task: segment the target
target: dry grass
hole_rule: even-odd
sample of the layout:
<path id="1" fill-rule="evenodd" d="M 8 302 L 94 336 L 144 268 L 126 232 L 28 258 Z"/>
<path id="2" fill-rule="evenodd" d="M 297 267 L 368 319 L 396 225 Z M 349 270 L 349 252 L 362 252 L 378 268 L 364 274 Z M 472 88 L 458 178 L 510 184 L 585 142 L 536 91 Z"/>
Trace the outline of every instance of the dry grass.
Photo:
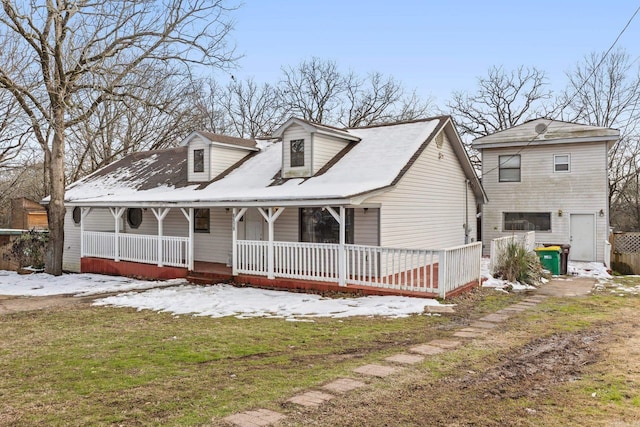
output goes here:
<path id="1" fill-rule="evenodd" d="M 401 319 L 370 318 L 318 319 L 314 322 L 288 322 L 281 319 L 217 319 L 122 309 L 90 307 L 86 304 L 0 315 L 0 397 L 3 409 L 0 413 L 0 425 L 191 425 L 206 424 L 225 415 L 258 406 L 278 408 L 278 403 L 300 390 L 315 386 L 351 371 L 355 366 L 390 354 L 398 349 L 448 334 L 451 325 L 461 323 L 471 308 L 477 317 L 484 312 L 509 303 L 515 297 L 495 294 L 482 298 L 486 292 L 477 292 L 460 300 L 463 312 L 451 318 L 418 316 Z"/>

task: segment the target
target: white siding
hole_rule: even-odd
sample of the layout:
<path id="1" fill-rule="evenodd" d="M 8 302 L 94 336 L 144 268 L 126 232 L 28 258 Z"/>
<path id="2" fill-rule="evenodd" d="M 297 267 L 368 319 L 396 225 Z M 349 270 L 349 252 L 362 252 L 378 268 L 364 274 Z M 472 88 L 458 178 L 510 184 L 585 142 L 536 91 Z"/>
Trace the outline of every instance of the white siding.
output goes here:
<path id="1" fill-rule="evenodd" d="M 388 192 L 367 201 L 381 203 L 381 225 L 380 246 L 421 249 L 439 249 L 465 244 L 465 234 L 464 225 L 467 220 L 465 212 L 465 192 L 468 198 L 469 221 L 471 228 L 470 236 L 475 242 L 476 232 L 475 212 L 476 200 L 474 193 L 466 184 L 466 177 L 448 139 L 445 134 L 442 148 L 438 148 L 435 142 L 430 143 L 413 165 L 405 174 L 396 187 Z"/>
<path id="2" fill-rule="evenodd" d="M 355 208 L 354 217 L 354 244 L 362 245 L 377 246 L 379 245 L 379 226 L 378 228 L 380 210 L 376 208 L 370 208 L 366 209 L 360 208 Z"/>
<path id="3" fill-rule="evenodd" d="M 295 124 L 293 124 L 286 129 L 283 134 L 282 153 L 283 164 L 282 171 L 282 176 L 285 178 L 298 177 L 307 177 L 311 176 L 311 134 L 304 130 L 302 126 Z M 290 140 L 304 139 L 305 149 L 304 158 L 305 156 L 304 166 L 291 168 L 290 165 Z"/>
<path id="4" fill-rule="evenodd" d="M 210 211 L 210 233 L 194 233 L 194 259 L 198 261 L 203 261 L 224 263 L 228 263 L 232 245 L 232 216 L 230 211 L 228 212 L 223 208 L 212 208 Z"/>
<path id="5" fill-rule="evenodd" d="M 570 244 L 570 214 L 583 213 L 596 214 L 596 256 L 598 261 L 604 261 L 604 241 L 607 237 L 608 211 L 607 153 L 606 143 L 581 143 L 510 148 L 484 149 L 482 154 L 483 166 L 483 185 L 487 193 L 489 202 L 483 209 L 483 227 L 484 253 L 488 253 L 490 240 L 497 237 L 511 235 L 513 231 L 503 231 L 503 212 L 551 212 L 551 232 L 536 231 L 536 242 Z M 498 155 L 518 154 L 521 156 L 521 182 L 498 182 Z M 558 154 L 570 154 L 570 172 L 553 173 L 554 157 Z M 604 211 L 604 216 L 599 215 L 600 210 Z"/>
<path id="6" fill-rule="evenodd" d="M 212 145 L 210 148 L 210 158 L 211 162 L 210 169 L 210 173 L 211 179 L 213 179 L 250 153 L 246 150 L 223 147 Z"/>
<path id="7" fill-rule="evenodd" d="M 75 224 L 72 216 L 74 207 L 67 207 L 64 230 L 65 236 L 64 240 L 63 261 L 63 271 L 80 272 L 80 224 Z M 108 209 L 93 208 L 89 214 L 84 219 L 84 228 L 88 231 L 109 231 L 113 232 L 115 228 L 115 222 L 113 217 Z"/>
<path id="8" fill-rule="evenodd" d="M 295 242 L 299 242 L 299 209 L 296 207 L 289 207 L 279 216 L 274 225 L 274 237 L 276 241 Z"/>
<path id="9" fill-rule="evenodd" d="M 344 140 L 325 135 L 313 134 L 313 141 L 312 151 L 313 163 L 313 168 L 312 173 L 315 174 L 338 153 L 347 146 L 348 142 Z"/>
<path id="10" fill-rule="evenodd" d="M 188 149 L 188 182 L 205 182 L 211 180 L 211 173 L 210 168 L 211 162 L 209 145 L 199 137 L 195 137 L 189 142 Z M 194 151 L 199 149 L 204 149 L 204 168 L 203 172 L 193 172 L 194 166 Z"/>

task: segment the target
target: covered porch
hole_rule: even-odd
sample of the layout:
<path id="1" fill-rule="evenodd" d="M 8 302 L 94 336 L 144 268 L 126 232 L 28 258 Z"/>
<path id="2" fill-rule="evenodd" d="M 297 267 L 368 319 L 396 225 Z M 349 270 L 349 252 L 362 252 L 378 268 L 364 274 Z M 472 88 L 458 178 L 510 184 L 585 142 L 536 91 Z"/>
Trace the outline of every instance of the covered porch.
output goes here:
<path id="1" fill-rule="evenodd" d="M 276 221 L 288 210 L 298 210 L 300 206 L 278 207 L 221 207 L 219 220 L 230 229 L 226 262 L 198 260 L 194 242 L 195 207 L 149 207 L 156 220 L 155 234 L 125 233 L 121 226 L 126 207 L 108 208 L 114 223 L 113 231 L 85 230 L 85 222 L 92 208 L 82 207 L 80 222 L 82 271 L 158 278 L 187 277 L 192 281 L 202 283 L 225 281 L 277 288 L 322 291 L 347 291 L 383 294 L 397 294 L 446 297 L 456 290 L 480 279 L 481 242 L 444 249 L 407 249 L 348 243 L 348 206 L 324 206 L 319 207 L 335 220 L 336 238 L 320 242 L 287 241 L 276 239 Z M 183 225 L 177 227 L 183 236 L 165 235 L 164 221 L 171 210 L 180 212 Z M 255 232 L 249 232 L 248 223 L 241 227 L 251 209 L 264 221 L 265 236 Z M 212 235 L 208 239 L 220 242 L 220 236 Z"/>

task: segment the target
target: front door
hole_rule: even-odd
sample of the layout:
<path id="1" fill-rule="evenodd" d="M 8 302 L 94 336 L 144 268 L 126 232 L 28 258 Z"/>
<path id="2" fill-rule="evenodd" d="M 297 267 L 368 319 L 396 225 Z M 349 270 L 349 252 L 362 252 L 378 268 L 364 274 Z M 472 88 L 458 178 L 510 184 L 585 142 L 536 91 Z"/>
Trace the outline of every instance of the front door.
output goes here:
<path id="1" fill-rule="evenodd" d="M 570 231 L 571 235 L 570 242 L 571 246 L 569 256 L 570 260 L 583 261 L 595 261 L 595 246 L 596 242 L 595 235 L 595 214 L 570 214 Z"/>
<path id="2" fill-rule="evenodd" d="M 245 230 L 245 240 L 254 240 L 259 241 L 263 240 L 264 232 L 264 218 L 257 209 L 248 209 L 244 216 Z"/>

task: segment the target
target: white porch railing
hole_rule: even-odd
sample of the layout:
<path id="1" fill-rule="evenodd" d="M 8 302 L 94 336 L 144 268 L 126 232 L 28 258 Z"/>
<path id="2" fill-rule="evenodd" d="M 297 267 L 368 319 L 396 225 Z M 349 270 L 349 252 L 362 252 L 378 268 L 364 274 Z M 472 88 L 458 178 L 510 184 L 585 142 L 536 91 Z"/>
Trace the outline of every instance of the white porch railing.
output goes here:
<path id="1" fill-rule="evenodd" d="M 465 245 L 446 249 L 442 251 L 442 255 L 439 272 L 438 289 L 438 293 L 440 297 L 445 298 L 448 293 L 475 280 L 480 284 L 481 276 L 482 241 Z"/>
<path id="2" fill-rule="evenodd" d="M 339 244 L 315 243 L 287 242 L 274 242 L 274 273 L 275 277 L 291 278 L 324 281 L 337 281 L 339 278 L 338 274 L 339 270 Z"/>
<path id="3" fill-rule="evenodd" d="M 532 251 L 536 248 L 535 239 L 535 231 L 530 231 L 523 234 L 516 234 L 491 240 L 490 255 L 491 264 L 490 267 L 493 272 L 494 262 L 502 256 L 502 254 L 509 244 L 513 242 L 520 243 L 528 251 Z"/>
<path id="4" fill-rule="evenodd" d="M 372 286 L 392 289 L 422 292 L 437 292 L 437 266 L 441 251 L 431 250 L 401 249 L 359 245 L 346 245 L 346 257 L 347 283 L 352 284 Z"/>
<path id="5" fill-rule="evenodd" d="M 457 288 L 480 278 L 482 242 L 476 242 L 471 244 L 443 250 L 426 250 L 387 248 L 361 245 L 345 245 L 345 283 L 353 285 L 363 285 L 398 290 L 432 293 L 436 293 L 442 297 Z M 274 277 L 333 282 L 339 282 L 340 245 L 334 244 L 287 242 L 274 242 Z M 268 242 L 257 241 L 237 240 L 236 274 L 246 274 L 268 276 Z"/>
<path id="6" fill-rule="evenodd" d="M 264 241 L 242 240 L 237 240 L 237 271 L 242 274 L 261 275 L 267 275 L 267 258 L 268 242 Z"/>
<path id="7" fill-rule="evenodd" d="M 118 233 L 118 244 L 116 253 L 116 234 L 112 232 L 85 231 L 82 236 L 83 242 L 83 252 L 82 257 L 94 257 L 112 259 L 116 259 L 116 254 L 120 260 L 144 263 L 189 268 L 189 239 L 186 237 L 162 236 L 162 260 L 158 260 L 158 236 Z"/>

